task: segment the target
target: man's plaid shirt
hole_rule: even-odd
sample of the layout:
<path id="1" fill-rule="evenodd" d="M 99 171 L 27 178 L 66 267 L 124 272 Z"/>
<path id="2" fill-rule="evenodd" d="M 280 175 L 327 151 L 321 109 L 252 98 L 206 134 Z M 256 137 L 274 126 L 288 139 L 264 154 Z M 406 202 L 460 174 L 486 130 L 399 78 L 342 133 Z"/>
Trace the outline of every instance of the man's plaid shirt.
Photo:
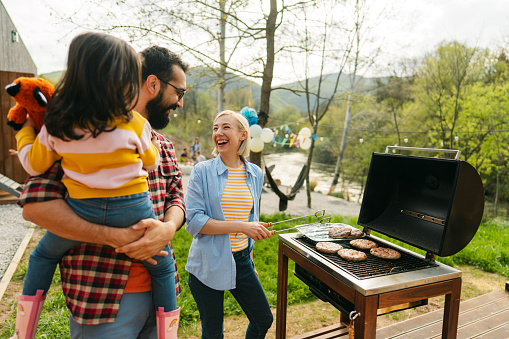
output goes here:
<path id="1" fill-rule="evenodd" d="M 115 253 L 113 247 L 91 244 L 83 244 L 68 252 L 61 262 L 60 266 L 63 291 L 66 297 L 66 303 L 75 321 L 85 325 L 94 325 L 113 322 L 118 312 L 119 306 L 129 274 L 132 260 L 125 255 Z M 182 177 L 172 143 L 159 133 L 152 131 L 152 135 L 157 137 L 161 143 L 160 166 L 155 170 L 149 172 L 148 182 L 154 211 L 157 219 L 163 221 L 165 211 L 172 206 L 179 206 L 185 211 L 182 183 Z M 58 161 L 43 175 L 29 178 L 25 184 L 24 190 L 18 203 L 21 207 L 32 202 L 38 202 L 65 198 L 66 190 L 60 180 L 64 174 Z M 180 286 L 177 265 L 175 260 L 175 278 L 177 297 L 180 293 Z M 170 242 L 171 255 L 176 259 Z"/>

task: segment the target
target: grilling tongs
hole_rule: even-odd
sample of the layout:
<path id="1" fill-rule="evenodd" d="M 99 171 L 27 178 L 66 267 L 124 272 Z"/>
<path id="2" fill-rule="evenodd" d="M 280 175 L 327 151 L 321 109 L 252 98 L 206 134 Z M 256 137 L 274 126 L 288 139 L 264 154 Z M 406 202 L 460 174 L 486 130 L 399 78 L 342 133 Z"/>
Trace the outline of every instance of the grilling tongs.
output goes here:
<path id="1" fill-rule="evenodd" d="M 271 227 L 276 224 L 287 222 L 304 218 L 313 216 L 317 217 L 321 217 L 325 215 L 325 210 L 320 210 L 315 213 L 310 215 L 302 216 L 294 218 L 284 220 L 272 223 L 273 222 L 269 222 L 267 227 Z M 272 230 L 270 231 L 271 235 L 273 235 L 281 232 L 290 230 L 295 229 L 299 227 L 302 227 L 302 225 L 298 225 L 293 227 L 285 229 L 277 230 Z M 320 220 L 319 223 L 323 223 L 330 222 L 330 217 L 325 217 Z"/>

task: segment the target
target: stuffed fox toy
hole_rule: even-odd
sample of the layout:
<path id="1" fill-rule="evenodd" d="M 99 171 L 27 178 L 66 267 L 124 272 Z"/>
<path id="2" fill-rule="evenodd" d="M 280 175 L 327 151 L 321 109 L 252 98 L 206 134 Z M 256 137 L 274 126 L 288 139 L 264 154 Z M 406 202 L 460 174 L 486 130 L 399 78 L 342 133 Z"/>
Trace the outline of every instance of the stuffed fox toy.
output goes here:
<path id="1" fill-rule="evenodd" d="M 7 124 L 15 130 L 20 130 L 26 120 L 27 115 L 31 117 L 35 124 L 37 130 L 40 131 L 43 125 L 44 117 L 48 104 L 54 92 L 54 86 L 47 80 L 40 78 L 21 77 L 5 87 L 8 94 L 16 101 L 16 105 L 9 110 L 7 117 Z"/>

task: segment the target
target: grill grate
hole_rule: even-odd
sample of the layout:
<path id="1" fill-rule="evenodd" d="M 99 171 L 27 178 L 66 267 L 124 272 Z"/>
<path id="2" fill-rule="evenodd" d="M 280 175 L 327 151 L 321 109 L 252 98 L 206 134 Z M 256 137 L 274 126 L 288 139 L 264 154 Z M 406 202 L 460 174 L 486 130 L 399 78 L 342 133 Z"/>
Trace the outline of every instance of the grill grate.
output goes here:
<path id="1" fill-rule="evenodd" d="M 318 252 L 315 248 L 315 242 L 304 237 L 295 239 L 295 240 L 314 253 L 329 261 L 348 273 L 360 280 L 395 274 L 417 270 L 439 266 L 435 263 L 429 262 L 422 258 L 414 256 L 405 252 L 400 251 L 401 257 L 396 260 L 389 260 L 381 259 L 369 254 L 369 251 L 363 251 L 367 253 L 367 260 L 355 262 L 343 259 L 336 254 L 329 254 Z M 345 248 L 356 249 L 349 245 L 349 241 L 341 241 L 340 244 Z M 372 238 L 367 237 L 365 238 L 375 242 L 379 247 L 390 247 L 385 244 L 381 244 Z"/>

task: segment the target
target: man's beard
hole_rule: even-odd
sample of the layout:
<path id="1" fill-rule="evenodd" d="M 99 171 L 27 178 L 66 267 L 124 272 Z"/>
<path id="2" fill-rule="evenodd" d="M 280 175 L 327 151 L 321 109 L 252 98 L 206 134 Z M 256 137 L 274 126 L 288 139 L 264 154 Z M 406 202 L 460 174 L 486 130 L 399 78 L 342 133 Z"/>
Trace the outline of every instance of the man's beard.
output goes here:
<path id="1" fill-rule="evenodd" d="M 152 129 L 163 129 L 169 124 L 170 120 L 169 114 L 167 114 L 168 111 L 177 109 L 177 103 L 170 105 L 165 104 L 162 99 L 162 92 L 160 92 L 158 96 L 150 101 L 146 104 L 146 108 L 148 115 L 148 120 L 151 125 Z"/>

